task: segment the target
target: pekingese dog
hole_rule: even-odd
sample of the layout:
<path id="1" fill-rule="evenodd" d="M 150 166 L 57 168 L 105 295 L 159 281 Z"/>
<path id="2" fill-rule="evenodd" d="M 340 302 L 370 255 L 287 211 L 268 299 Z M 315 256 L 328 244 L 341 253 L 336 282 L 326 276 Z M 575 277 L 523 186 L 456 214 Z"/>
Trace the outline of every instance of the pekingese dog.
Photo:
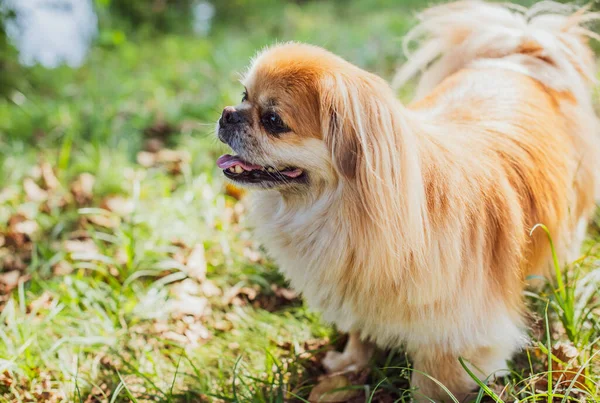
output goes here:
<path id="1" fill-rule="evenodd" d="M 355 370 L 367 365 L 374 346 L 407 348 L 414 366 L 412 382 L 415 400 L 449 398 L 439 382 L 460 399 L 477 386 L 458 361 L 460 356 L 482 380 L 507 369 L 506 360 L 527 341 L 522 292 L 530 275 L 550 275 L 551 251 L 546 233 L 532 228 L 543 223 L 550 233 L 561 264 L 577 256 L 598 195 L 600 167 L 599 122 L 593 110 L 591 88 L 595 73 L 594 58 L 586 40 L 595 35 L 582 26 L 598 15 L 566 12 L 563 5 L 545 2 L 526 10 L 474 1 L 436 6 L 422 13 L 421 22 L 407 38 L 419 44 L 394 79 L 395 87 L 422 71 L 415 102 L 402 106 L 389 83 L 319 47 L 296 43 L 278 44 L 257 54 L 243 80 L 245 91 L 240 105 L 225 107 L 218 124 L 218 137 L 236 153 L 220 157 L 217 164 L 233 183 L 255 189 L 251 213 L 257 234 L 292 285 L 323 318 L 351 336 L 344 352 L 329 352 L 322 364 L 331 372 Z"/>

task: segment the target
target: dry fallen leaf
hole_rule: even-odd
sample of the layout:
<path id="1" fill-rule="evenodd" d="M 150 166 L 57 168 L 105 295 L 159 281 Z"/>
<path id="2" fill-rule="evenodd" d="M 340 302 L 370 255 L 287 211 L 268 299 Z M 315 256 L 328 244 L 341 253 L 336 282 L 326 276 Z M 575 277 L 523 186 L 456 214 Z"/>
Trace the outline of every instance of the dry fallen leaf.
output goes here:
<path id="1" fill-rule="evenodd" d="M 8 387 L 12 386 L 15 382 L 15 380 L 11 373 L 7 370 L 4 370 L 0 375 L 0 382 L 3 386 Z"/>
<path id="2" fill-rule="evenodd" d="M 71 192 L 73 195 L 77 204 L 80 205 L 84 205 L 88 204 L 92 201 L 93 197 L 93 189 L 95 181 L 95 177 L 89 173 L 81 173 L 77 178 L 71 185 Z"/>
<path id="3" fill-rule="evenodd" d="M 144 129 L 144 135 L 148 137 L 154 138 L 158 137 L 165 138 L 174 133 L 179 129 L 177 127 L 161 119 L 159 119 L 150 126 Z"/>
<path id="4" fill-rule="evenodd" d="M 295 300 L 298 296 L 296 292 L 293 290 L 288 288 L 280 287 L 275 284 L 271 284 L 271 288 L 275 295 L 286 300 L 291 301 Z"/>
<path id="5" fill-rule="evenodd" d="M 48 193 L 36 184 L 32 178 L 26 178 L 23 182 L 23 187 L 28 199 L 34 202 L 41 202 L 47 199 Z"/>
<path id="6" fill-rule="evenodd" d="M 209 307 L 207 298 L 187 294 L 178 294 L 175 299 L 170 300 L 168 303 L 168 309 L 172 314 L 173 317 L 179 317 L 182 315 L 191 315 L 196 317 L 200 317 L 204 315 Z"/>
<path id="7" fill-rule="evenodd" d="M 211 335 L 207 328 L 201 324 L 197 322 L 188 325 L 188 329 L 184 332 L 185 334 L 192 344 L 197 345 L 202 341 L 210 339 Z"/>
<path id="8" fill-rule="evenodd" d="M 11 271 L 0 274 L 0 312 L 2 311 L 5 305 L 4 304 L 8 301 L 10 292 L 21 283 L 27 281 L 30 276 L 28 275 L 23 275 L 20 270 L 11 270 Z"/>
<path id="9" fill-rule="evenodd" d="M 52 271 L 55 276 L 62 276 L 67 275 L 73 272 L 73 268 L 71 264 L 69 262 L 62 260 L 57 263 L 52 267 Z"/>
<path id="10" fill-rule="evenodd" d="M 207 266 L 205 258 L 205 253 L 203 244 L 199 243 L 200 244 L 195 245 L 187 258 L 185 265 L 185 270 L 188 277 L 192 278 L 199 281 L 203 281 L 205 279 Z"/>
<path id="11" fill-rule="evenodd" d="M 137 156 L 137 160 L 139 164 L 146 168 L 157 166 L 164 166 L 170 174 L 181 174 L 183 167 L 183 165 L 189 162 L 191 158 L 189 153 L 185 150 L 176 150 L 164 148 L 159 148 L 156 152 L 142 151 L 138 152 Z"/>
<path id="12" fill-rule="evenodd" d="M 222 299 L 222 303 L 226 305 L 233 304 L 238 305 L 244 302 L 236 297 L 240 296 L 244 296 L 251 301 L 256 299 L 258 292 L 256 289 L 248 287 L 242 287 L 237 285 L 228 289 L 224 294 Z"/>
<path id="13" fill-rule="evenodd" d="M 110 196 L 104 199 L 100 206 L 122 217 L 130 215 L 134 209 L 134 204 L 133 200 L 126 198 L 122 196 L 114 195 L 116 196 Z"/>
<path id="14" fill-rule="evenodd" d="M 148 138 L 144 143 L 144 150 L 151 153 L 155 153 L 159 151 L 164 148 L 165 145 L 163 141 L 157 138 Z"/>
<path id="15" fill-rule="evenodd" d="M 49 163 L 45 162 L 40 165 L 41 174 L 43 181 L 44 186 L 46 190 L 51 190 L 55 189 L 59 186 L 59 182 L 56 176 L 52 167 Z"/>
<path id="16" fill-rule="evenodd" d="M 137 163 L 146 168 L 149 168 L 155 165 L 157 159 L 156 158 L 156 154 L 154 153 L 149 152 L 145 151 L 139 151 L 136 158 Z"/>
<path id="17" fill-rule="evenodd" d="M 162 163 L 188 162 L 190 160 L 190 156 L 188 152 L 184 150 L 174 150 L 165 148 L 160 150 L 156 154 L 156 158 L 157 162 Z"/>
<path id="18" fill-rule="evenodd" d="M 31 237 L 38 229 L 39 227 L 36 221 L 30 220 L 26 220 L 22 221 L 16 222 L 11 226 L 13 231 L 18 233 L 27 235 Z"/>
<path id="19" fill-rule="evenodd" d="M 27 308 L 28 312 L 37 311 L 41 309 L 42 308 L 48 308 L 52 302 L 53 298 L 52 294 L 48 291 L 44 291 L 40 296 L 31 302 Z"/>
<path id="20" fill-rule="evenodd" d="M 200 289 L 202 294 L 207 297 L 213 297 L 221 295 L 222 293 L 221 289 L 216 286 L 213 282 L 209 280 L 206 280 L 201 284 Z"/>
<path id="21" fill-rule="evenodd" d="M 318 384 L 312 389 L 308 399 L 311 403 L 322 402 L 345 402 L 361 393 L 360 390 L 354 389 L 343 389 L 351 386 L 349 379 L 343 375 L 336 375 L 334 376 L 322 378 Z"/>
<path id="22" fill-rule="evenodd" d="M 556 363 L 552 373 L 552 379 L 563 387 L 567 387 L 572 384 L 576 388 L 585 390 L 585 375 L 578 364 L 577 359 L 579 352 L 576 347 L 569 343 L 558 342 L 552 347 L 552 355 L 562 363 Z"/>
<path id="23" fill-rule="evenodd" d="M 5 239 L 4 241 L 7 246 L 13 247 L 21 250 L 25 248 L 30 246 L 31 240 L 28 234 L 21 231 L 17 230 L 21 223 L 28 221 L 28 220 L 24 215 L 20 214 L 15 214 L 9 218 L 7 225 L 8 229 L 5 235 Z"/>
<path id="24" fill-rule="evenodd" d="M 63 246 L 66 251 L 72 253 L 93 253 L 95 254 L 99 252 L 97 245 L 90 239 L 85 239 L 83 240 L 68 240 L 64 241 Z"/>
<path id="25" fill-rule="evenodd" d="M 31 259 L 31 251 L 27 251 L 18 253 L 14 253 L 6 248 L 0 248 L 0 267 L 5 271 L 23 271 L 27 268 L 27 264 Z"/>
<path id="26" fill-rule="evenodd" d="M 21 272 L 17 270 L 13 270 L 8 272 L 0 274 L 0 281 L 4 286 L 10 290 L 16 287 L 18 284 L 21 277 Z"/>
<path id="27" fill-rule="evenodd" d="M 233 324 L 231 322 L 223 320 L 222 320 L 215 322 L 213 325 L 214 328 L 220 331 L 227 331 L 232 329 L 233 328 Z"/>
<path id="28" fill-rule="evenodd" d="M 115 216 L 111 216 L 100 214 L 95 214 L 93 215 L 87 215 L 86 218 L 89 222 L 98 226 L 106 228 L 116 228 L 119 226 L 120 222 L 119 218 Z"/>
<path id="29" fill-rule="evenodd" d="M 579 353 L 576 347 L 569 343 L 558 342 L 554 345 L 552 349 L 552 353 L 556 358 L 564 363 L 568 363 L 575 359 L 579 354 Z"/>
<path id="30" fill-rule="evenodd" d="M 169 340 L 171 340 L 181 344 L 186 344 L 190 341 L 189 340 L 186 336 L 178 333 L 174 331 L 168 331 L 164 333 L 163 332 L 163 337 Z"/>
<path id="31" fill-rule="evenodd" d="M 262 256 L 260 252 L 256 250 L 249 248 L 244 248 L 243 253 L 244 257 L 248 258 L 248 260 L 254 263 L 256 263 L 262 260 Z"/>

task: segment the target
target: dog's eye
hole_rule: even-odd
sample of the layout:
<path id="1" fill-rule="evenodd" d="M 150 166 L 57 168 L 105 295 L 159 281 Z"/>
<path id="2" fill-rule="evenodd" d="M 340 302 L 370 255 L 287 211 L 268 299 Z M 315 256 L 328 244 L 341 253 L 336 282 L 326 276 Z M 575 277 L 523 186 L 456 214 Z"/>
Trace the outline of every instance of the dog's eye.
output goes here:
<path id="1" fill-rule="evenodd" d="M 243 98 L 242 96 L 242 102 L 244 102 L 248 100 L 248 95 L 247 90 L 244 90 L 242 94 Z"/>
<path id="2" fill-rule="evenodd" d="M 267 112 L 262 116 L 261 120 L 262 124 L 267 131 L 272 134 L 278 134 L 290 131 L 289 127 L 285 124 L 279 115 L 274 112 Z"/>

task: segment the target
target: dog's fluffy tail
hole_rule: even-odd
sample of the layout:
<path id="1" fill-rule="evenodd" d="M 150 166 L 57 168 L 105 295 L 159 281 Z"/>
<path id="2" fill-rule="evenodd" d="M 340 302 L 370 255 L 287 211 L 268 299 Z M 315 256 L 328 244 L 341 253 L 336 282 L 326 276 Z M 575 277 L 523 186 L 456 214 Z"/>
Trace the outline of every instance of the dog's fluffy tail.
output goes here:
<path id="1" fill-rule="evenodd" d="M 512 5 L 494 4 L 468 0 L 437 6 L 427 10 L 420 15 L 420 24 L 407 35 L 403 47 L 409 59 L 398 71 L 391 85 L 397 89 L 417 73 L 423 72 L 417 91 L 417 98 L 422 97 L 446 77 L 467 66 L 480 64 L 504 65 L 534 77 L 546 85 L 559 91 L 572 91 L 575 96 L 589 98 L 588 90 L 595 77 L 594 56 L 587 43 L 589 38 L 600 39 L 599 35 L 585 28 L 586 24 L 600 19 L 600 13 L 591 13 L 584 9 L 574 10 L 572 6 L 546 1 L 527 9 Z M 416 41 L 417 46 L 412 55 L 408 50 Z"/>

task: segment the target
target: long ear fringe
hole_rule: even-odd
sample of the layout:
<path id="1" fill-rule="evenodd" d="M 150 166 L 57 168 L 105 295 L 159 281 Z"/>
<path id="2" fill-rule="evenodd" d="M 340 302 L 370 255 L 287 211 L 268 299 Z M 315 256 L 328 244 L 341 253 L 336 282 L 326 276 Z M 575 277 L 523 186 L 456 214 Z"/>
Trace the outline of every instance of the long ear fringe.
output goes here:
<path id="1" fill-rule="evenodd" d="M 347 215 L 358 222 L 349 228 L 353 231 L 360 229 L 370 232 L 357 235 L 354 239 L 377 239 L 388 248 L 388 254 L 394 261 L 387 262 L 390 269 L 397 268 L 399 264 L 415 264 L 414 260 L 424 260 L 428 242 L 428 231 L 425 194 L 414 132 L 407 122 L 404 110 L 384 81 L 373 76 L 347 78 L 337 75 L 324 79 L 321 91 L 321 109 L 324 138 L 330 149 L 334 163 L 351 194 L 345 196 L 345 202 L 354 202 L 353 213 Z"/>

